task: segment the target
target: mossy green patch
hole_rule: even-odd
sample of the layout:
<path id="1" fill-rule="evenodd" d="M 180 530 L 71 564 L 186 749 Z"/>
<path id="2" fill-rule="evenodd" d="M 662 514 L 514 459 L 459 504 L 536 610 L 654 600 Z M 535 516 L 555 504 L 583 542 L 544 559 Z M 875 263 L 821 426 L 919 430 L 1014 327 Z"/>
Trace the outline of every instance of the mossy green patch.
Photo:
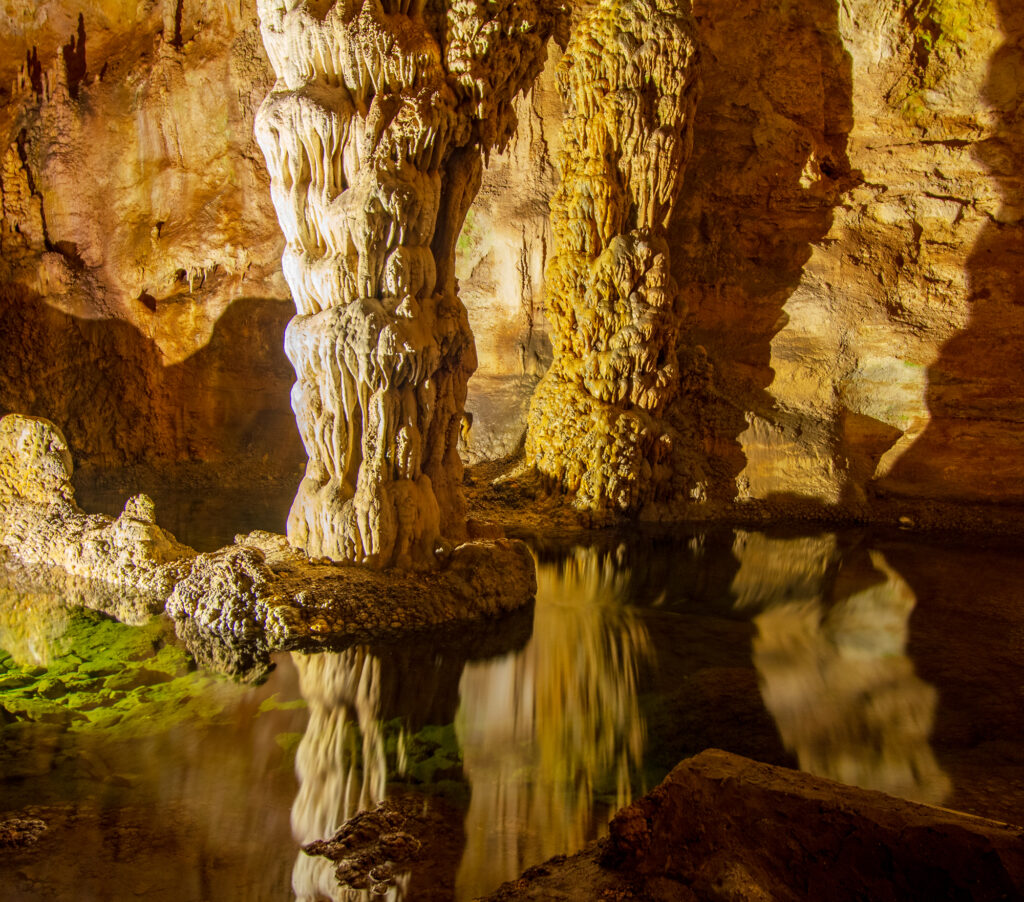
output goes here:
<path id="1" fill-rule="evenodd" d="M 304 734 L 296 732 L 284 732 L 275 735 L 275 743 L 281 748 L 285 755 L 288 763 L 293 763 L 300 743 Z"/>
<path id="2" fill-rule="evenodd" d="M 307 700 L 300 698 L 287 701 L 281 700 L 280 693 L 276 693 L 262 701 L 258 709 L 258 714 L 263 714 L 273 711 L 283 711 L 300 709 L 308 707 Z"/>
<path id="3" fill-rule="evenodd" d="M 469 254 L 479 243 L 481 239 L 481 231 L 473 211 L 471 210 L 467 212 L 465 220 L 457 242 L 457 252 L 461 254 Z"/>
<path id="4" fill-rule="evenodd" d="M 12 636 L 20 655 L 6 653 L 0 661 L 0 707 L 5 713 L 1 720 L 9 725 L 20 722 L 59 724 L 74 732 L 116 729 L 118 739 L 162 732 L 183 721 L 219 722 L 232 701 L 245 688 L 196 672 L 192 659 L 175 640 L 169 623 L 158 617 L 140 627 L 126 626 L 93 611 L 40 608 L 31 613 L 25 605 L 19 605 L 14 619 L 7 610 L 6 636 Z M 30 653 L 35 646 L 22 640 L 45 636 L 48 645 L 41 653 Z M 52 628 L 40 620 L 51 613 L 59 623 Z M 28 626 L 12 633 L 11 622 Z M 46 661 L 46 666 L 36 666 L 38 660 Z"/>
<path id="5" fill-rule="evenodd" d="M 992 8 L 990 0 L 915 0 L 907 10 L 906 21 L 909 25 L 913 70 L 904 81 L 902 89 L 895 92 L 892 99 L 899 106 L 901 114 L 906 121 L 919 123 L 933 115 L 925 99 L 926 92 L 940 88 L 949 72 L 956 71 L 955 60 L 964 55 L 980 27 L 992 20 Z"/>

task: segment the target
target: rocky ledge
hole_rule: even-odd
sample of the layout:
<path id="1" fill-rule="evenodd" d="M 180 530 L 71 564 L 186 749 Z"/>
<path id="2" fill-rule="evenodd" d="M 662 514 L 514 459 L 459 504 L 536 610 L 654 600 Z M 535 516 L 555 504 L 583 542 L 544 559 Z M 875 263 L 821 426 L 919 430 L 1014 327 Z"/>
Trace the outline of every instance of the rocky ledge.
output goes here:
<path id="1" fill-rule="evenodd" d="M 560 856 L 529 870 L 481 902 L 509 902 L 608 899 L 654 902 L 710 900 L 717 902 L 784 902 L 813 899 L 846 900 L 991 900 L 1024 898 L 1024 828 L 898 799 L 788 769 L 762 764 L 720 750 L 709 750 L 678 765 L 655 790 L 619 812 L 611 821 L 609 836 L 571 857 Z"/>
<path id="2" fill-rule="evenodd" d="M 454 547 L 440 547 L 436 570 L 412 573 L 397 570 L 375 571 L 311 557 L 289 545 L 285 537 L 261 531 L 235 537 L 235 544 L 201 555 L 156 524 L 153 502 L 144 494 L 130 498 L 119 518 L 86 514 L 77 506 L 71 484 L 72 460 L 63 434 L 48 420 L 11 414 L 0 419 L 0 562 L 13 563 L 21 579 L 36 578 L 119 619 L 133 622 L 164 609 L 176 620 L 192 646 L 210 645 L 210 660 L 244 659 L 239 671 L 250 670 L 249 662 L 277 649 L 329 646 L 390 638 L 409 631 L 498 616 L 529 604 L 536 591 L 535 567 L 527 547 L 520 541 L 496 537 L 501 532 L 484 524 L 469 524 L 477 538 Z"/>

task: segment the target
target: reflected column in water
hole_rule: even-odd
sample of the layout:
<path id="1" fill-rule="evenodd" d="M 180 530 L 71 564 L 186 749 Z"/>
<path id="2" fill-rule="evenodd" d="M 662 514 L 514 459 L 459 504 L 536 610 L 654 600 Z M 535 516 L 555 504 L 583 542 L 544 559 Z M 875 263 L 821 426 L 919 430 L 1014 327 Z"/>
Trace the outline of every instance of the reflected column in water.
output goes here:
<path id="1" fill-rule="evenodd" d="M 20 667 L 46 667 L 55 653 L 55 644 L 65 633 L 70 622 L 70 612 L 56 594 L 22 591 L 9 585 L 0 572 L 0 648 L 11 656 L 14 663 Z"/>
<path id="2" fill-rule="evenodd" d="M 387 775 L 384 735 L 380 719 L 380 660 L 361 647 L 336 654 L 292 654 L 300 677 L 300 689 L 309 706 L 309 722 L 297 752 L 296 769 L 300 787 L 291 814 L 293 834 L 300 844 L 328 837 L 360 809 L 373 807 L 384 798 Z M 300 853 L 293 871 L 293 888 L 299 900 L 358 899 L 366 894 L 339 888 L 332 861 Z"/>
<path id="3" fill-rule="evenodd" d="M 415 733 L 427 724 L 452 724 L 457 706 L 458 680 L 465 662 L 461 656 L 436 654 L 427 647 L 413 646 L 382 651 L 357 647 L 340 653 L 292 654 L 300 677 L 300 689 L 309 706 L 309 721 L 296 756 L 296 770 L 300 785 L 292 811 L 292 832 L 300 844 L 330 837 L 360 810 L 372 809 L 386 798 L 389 780 L 402 777 L 409 763 L 407 751 Z M 299 854 L 293 872 L 293 888 L 299 901 L 369 899 L 368 891 L 341 887 L 335 875 L 335 864 L 326 858 Z M 436 887 L 452 889 L 455 861 L 432 861 L 424 864 L 430 872 L 423 880 L 431 886 L 417 889 L 417 873 L 401 875 L 387 898 L 430 898 Z M 457 823 L 445 838 L 461 844 L 461 831 Z M 424 797 L 422 805 L 433 805 L 437 801 Z"/>
<path id="4" fill-rule="evenodd" d="M 499 882 L 515 878 L 526 867 L 560 853 L 575 851 L 604 828 L 604 820 L 594 816 L 594 803 L 600 799 L 617 808 L 631 800 L 631 786 L 640 770 L 646 732 L 636 696 L 640 669 L 651 661 L 651 643 L 646 629 L 622 603 L 628 572 L 617 570 L 611 556 L 580 548 L 558 565 L 540 563 L 533 639 L 524 651 L 494 661 L 468 664 L 460 685 L 461 703 L 456 725 L 472 796 L 466 823 L 467 846 L 456 882 L 456 898 L 467 899 L 492 890 Z"/>
<path id="5" fill-rule="evenodd" d="M 917 676 L 906 651 L 909 618 L 915 603 L 914 593 L 877 550 L 869 552 L 871 565 L 858 581 L 862 587 L 827 603 L 838 582 L 830 565 L 839 562 L 833 540 L 807 556 L 810 540 L 774 540 L 761 536 L 746 547 L 741 571 L 754 572 L 760 559 L 769 571 L 780 571 L 780 561 L 788 561 L 794 573 L 803 572 L 798 588 L 765 593 L 766 609 L 754 619 L 758 631 L 752 654 L 760 678 L 763 698 L 787 748 L 796 754 L 801 769 L 850 784 L 922 802 L 942 803 L 952 789 L 929 744 L 937 701 L 936 691 Z M 749 582 L 736 587 L 741 600 L 751 603 L 755 595 Z M 844 577 L 858 564 L 850 557 L 844 561 Z M 805 578 L 807 573 L 819 574 L 817 592 L 807 592 L 817 581 Z"/>

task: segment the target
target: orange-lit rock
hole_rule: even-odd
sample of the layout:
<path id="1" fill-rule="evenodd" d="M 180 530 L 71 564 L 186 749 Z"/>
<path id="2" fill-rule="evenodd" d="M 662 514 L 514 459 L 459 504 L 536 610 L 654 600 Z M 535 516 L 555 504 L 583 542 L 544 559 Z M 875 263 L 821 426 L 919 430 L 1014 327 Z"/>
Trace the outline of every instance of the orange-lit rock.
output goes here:
<path id="1" fill-rule="evenodd" d="M 1020 178 L 1024 9 L 1010 0 L 939 0 L 911 11 L 896 2 L 813 0 L 796 6 L 694 0 L 697 35 L 704 47 L 703 93 L 693 118 L 694 149 L 665 241 L 686 315 L 675 338 L 680 380 L 663 418 L 701 465 L 700 480 L 650 516 L 855 512 L 874 517 L 884 508 L 942 520 L 932 502 L 1024 502 L 1020 269 L 1024 268 L 1024 192 Z M 280 349 L 289 309 L 268 179 L 252 134 L 253 113 L 274 79 L 259 38 L 254 0 L 235 5 L 205 0 L 140 5 L 14 0 L 0 11 L 0 327 L 8 351 L 0 376 L 0 409 L 48 417 L 62 428 L 82 470 L 148 461 L 203 461 L 238 474 L 273 468 L 296 482 L 302 454 L 287 403 L 292 374 Z M 554 49 L 548 67 L 518 111 L 520 127 L 506 154 L 492 153 L 459 245 L 456 266 L 484 378 L 468 383 L 472 427 L 462 429 L 472 461 L 510 452 L 525 429 L 527 398 L 550 360 L 543 305 L 551 296 L 542 274 L 553 249 L 546 205 L 558 186 L 551 160 L 559 152 L 562 110 L 553 92 Z"/>
<path id="2" fill-rule="evenodd" d="M 309 462 L 288 520 L 288 539 L 311 554 L 378 567 L 435 567 L 442 538 L 463 539 L 466 533 L 458 444 L 468 379 L 476 365 L 474 345 L 454 278 L 455 243 L 480 179 L 483 153 L 506 143 L 516 124 L 511 101 L 537 77 L 556 18 L 541 3 L 450 3 L 440 12 L 401 2 L 336 3 L 324 9 L 308 2 L 260 2 L 262 37 L 278 80 L 259 110 L 255 126 L 269 168 L 274 202 L 286 242 L 282 265 L 299 313 L 288 326 L 286 350 L 297 372 L 291 399 Z"/>

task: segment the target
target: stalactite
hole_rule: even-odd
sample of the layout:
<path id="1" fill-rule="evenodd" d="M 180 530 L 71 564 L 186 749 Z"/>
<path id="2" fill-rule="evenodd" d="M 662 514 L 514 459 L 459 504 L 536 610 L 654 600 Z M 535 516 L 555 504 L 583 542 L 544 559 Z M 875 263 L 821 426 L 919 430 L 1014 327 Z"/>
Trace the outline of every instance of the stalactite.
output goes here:
<path id="1" fill-rule="evenodd" d="M 661 417 L 677 390 L 676 340 L 680 317 L 676 287 L 670 273 L 666 230 L 692 144 L 691 130 L 698 88 L 699 58 L 694 20 L 681 0 L 604 0 L 581 21 L 560 63 L 557 78 L 565 106 L 560 186 L 550 205 L 556 248 L 547 272 L 548 313 L 554 333 L 554 362 L 532 401 L 526 450 L 528 461 L 575 496 L 577 507 L 634 510 L 655 496 L 668 479 L 673 437 Z"/>
<path id="2" fill-rule="evenodd" d="M 421 3 L 393 0 L 341 0 L 329 6 L 298 0 L 259 0 L 262 36 L 278 81 L 258 112 L 256 132 L 271 174 L 273 201 L 288 244 L 281 263 L 298 309 L 286 336 L 286 351 L 298 374 L 291 398 L 310 463 L 288 519 L 288 539 L 312 554 L 376 566 L 432 566 L 441 538 L 462 539 L 466 531 L 457 443 L 468 379 L 476 364 L 473 340 L 454 280 L 454 244 L 479 183 L 482 152 L 505 143 L 515 127 L 511 99 L 530 85 L 543 64 L 544 46 L 561 13 L 534 2 L 450 0 L 442 17 L 424 14 Z"/>

